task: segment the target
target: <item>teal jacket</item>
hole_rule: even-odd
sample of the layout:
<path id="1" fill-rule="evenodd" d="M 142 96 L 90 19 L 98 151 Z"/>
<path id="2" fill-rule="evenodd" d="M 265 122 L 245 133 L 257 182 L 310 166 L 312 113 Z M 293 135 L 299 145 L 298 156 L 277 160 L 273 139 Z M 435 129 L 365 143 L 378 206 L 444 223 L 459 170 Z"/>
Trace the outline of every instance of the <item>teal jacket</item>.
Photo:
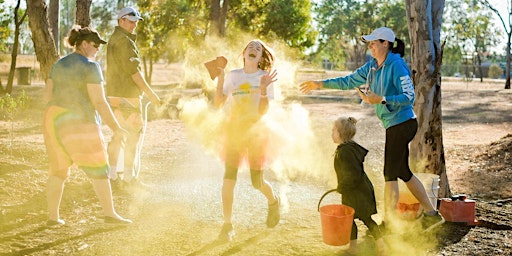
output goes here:
<path id="1" fill-rule="evenodd" d="M 385 96 L 387 104 L 375 104 L 375 111 L 378 117 L 381 121 L 386 129 L 393 126 L 417 117 L 413 110 L 413 105 L 415 98 L 414 86 L 410 76 L 410 71 L 404 60 L 397 54 L 389 52 L 381 68 L 377 66 L 377 62 L 374 58 L 359 68 L 353 73 L 346 76 L 323 80 L 323 88 L 347 90 L 355 88 L 365 84 L 369 85 L 369 89 L 376 94 L 381 96 Z"/>

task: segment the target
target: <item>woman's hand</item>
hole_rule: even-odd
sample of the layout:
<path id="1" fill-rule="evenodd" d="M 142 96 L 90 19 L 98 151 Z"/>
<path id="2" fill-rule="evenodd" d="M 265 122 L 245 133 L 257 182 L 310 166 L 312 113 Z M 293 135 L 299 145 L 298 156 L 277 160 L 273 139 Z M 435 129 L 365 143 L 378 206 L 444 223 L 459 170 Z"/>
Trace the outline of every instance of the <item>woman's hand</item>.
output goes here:
<path id="1" fill-rule="evenodd" d="M 300 84 L 299 88 L 302 93 L 307 94 L 312 90 L 320 89 L 322 86 L 322 82 L 318 81 L 307 81 Z"/>
<path id="2" fill-rule="evenodd" d="M 266 95 L 267 89 L 269 85 L 278 80 L 276 78 L 277 74 L 277 71 L 275 70 L 271 70 L 273 71 L 269 72 L 261 77 L 260 84 L 260 88 L 262 95 Z"/>
<path id="3" fill-rule="evenodd" d="M 368 91 L 365 93 L 360 90 L 356 88 L 356 90 L 363 101 L 370 104 L 381 104 L 383 97 L 376 94 L 371 91 Z"/>

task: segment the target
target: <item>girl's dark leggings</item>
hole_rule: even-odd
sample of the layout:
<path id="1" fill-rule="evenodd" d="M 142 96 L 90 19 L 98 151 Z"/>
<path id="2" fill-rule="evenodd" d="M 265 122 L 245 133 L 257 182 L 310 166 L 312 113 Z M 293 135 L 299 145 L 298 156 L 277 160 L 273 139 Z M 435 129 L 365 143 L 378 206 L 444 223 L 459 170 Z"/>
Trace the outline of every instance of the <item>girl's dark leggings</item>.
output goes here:
<path id="1" fill-rule="evenodd" d="M 380 229 L 380 228 L 376 222 L 370 217 L 372 216 L 369 216 L 365 218 L 359 218 L 368 228 L 375 240 L 379 239 L 382 235 Z M 357 238 L 357 234 L 358 232 L 356 224 L 354 220 L 352 224 L 351 236 L 350 240 L 356 240 Z"/>

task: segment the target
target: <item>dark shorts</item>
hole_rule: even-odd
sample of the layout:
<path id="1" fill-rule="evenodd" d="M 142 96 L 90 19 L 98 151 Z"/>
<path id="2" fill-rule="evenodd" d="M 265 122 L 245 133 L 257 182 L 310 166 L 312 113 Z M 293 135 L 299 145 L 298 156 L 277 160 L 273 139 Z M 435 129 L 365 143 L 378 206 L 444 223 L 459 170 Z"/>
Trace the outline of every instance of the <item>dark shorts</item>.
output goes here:
<path id="1" fill-rule="evenodd" d="M 384 173 L 385 181 L 395 181 L 399 178 L 406 182 L 408 182 L 412 177 L 412 173 L 409 167 L 409 144 L 416 134 L 418 127 L 417 119 L 410 119 L 410 120 L 388 128 L 386 132 L 384 169 Z"/>

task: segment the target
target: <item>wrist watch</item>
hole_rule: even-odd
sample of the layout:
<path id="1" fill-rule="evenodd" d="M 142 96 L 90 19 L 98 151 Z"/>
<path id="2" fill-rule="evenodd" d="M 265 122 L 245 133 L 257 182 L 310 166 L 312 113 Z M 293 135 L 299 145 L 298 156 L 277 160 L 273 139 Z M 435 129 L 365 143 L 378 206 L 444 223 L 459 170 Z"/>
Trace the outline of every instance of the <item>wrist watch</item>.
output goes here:
<path id="1" fill-rule="evenodd" d="M 381 102 L 381 104 L 386 105 L 384 104 L 388 104 L 387 103 L 385 96 L 383 96 Z"/>

